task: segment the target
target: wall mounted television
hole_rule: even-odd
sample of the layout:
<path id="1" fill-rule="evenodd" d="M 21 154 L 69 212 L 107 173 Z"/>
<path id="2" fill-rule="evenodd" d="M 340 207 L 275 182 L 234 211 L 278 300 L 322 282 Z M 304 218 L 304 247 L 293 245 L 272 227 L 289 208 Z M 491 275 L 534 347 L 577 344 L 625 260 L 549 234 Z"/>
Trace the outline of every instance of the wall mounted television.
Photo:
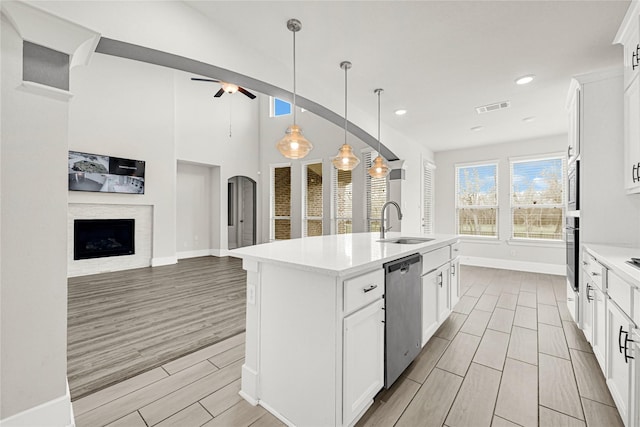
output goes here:
<path id="1" fill-rule="evenodd" d="M 144 194 L 145 174 L 145 161 L 128 159 L 73 151 L 69 151 L 68 162 L 68 176 L 69 190 L 76 191 L 140 194 Z"/>

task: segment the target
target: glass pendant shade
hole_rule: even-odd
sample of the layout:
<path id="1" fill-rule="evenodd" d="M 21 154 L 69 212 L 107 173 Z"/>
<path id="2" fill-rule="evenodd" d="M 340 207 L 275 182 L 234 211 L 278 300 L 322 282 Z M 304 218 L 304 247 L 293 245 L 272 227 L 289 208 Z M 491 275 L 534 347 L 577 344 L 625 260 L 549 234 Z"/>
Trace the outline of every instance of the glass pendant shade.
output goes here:
<path id="1" fill-rule="evenodd" d="M 291 159 L 299 159 L 303 158 L 313 149 L 313 145 L 304 136 L 300 127 L 296 125 L 292 125 L 287 128 L 284 136 L 276 145 L 277 148 L 282 155 Z"/>
<path id="2" fill-rule="evenodd" d="M 383 158 L 379 154 L 374 160 L 373 164 L 368 170 L 369 175 L 374 178 L 383 178 L 387 176 L 390 171 L 390 169 L 386 163 L 385 163 Z"/>
<path id="3" fill-rule="evenodd" d="M 332 161 L 333 164 L 336 169 L 347 171 L 352 170 L 361 162 L 353 153 L 352 148 L 349 144 L 343 144 L 339 150 L 338 155 L 333 158 Z"/>

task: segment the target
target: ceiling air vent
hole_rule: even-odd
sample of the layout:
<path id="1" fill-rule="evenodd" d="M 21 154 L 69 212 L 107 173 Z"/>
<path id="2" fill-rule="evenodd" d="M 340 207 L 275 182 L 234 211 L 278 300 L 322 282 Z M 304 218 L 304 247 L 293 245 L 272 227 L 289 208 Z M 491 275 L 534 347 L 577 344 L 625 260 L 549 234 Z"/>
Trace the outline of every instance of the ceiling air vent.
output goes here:
<path id="1" fill-rule="evenodd" d="M 478 114 L 482 114 L 507 108 L 510 106 L 510 101 L 503 101 L 501 102 L 495 103 L 482 106 L 478 107 L 476 107 L 476 111 Z"/>

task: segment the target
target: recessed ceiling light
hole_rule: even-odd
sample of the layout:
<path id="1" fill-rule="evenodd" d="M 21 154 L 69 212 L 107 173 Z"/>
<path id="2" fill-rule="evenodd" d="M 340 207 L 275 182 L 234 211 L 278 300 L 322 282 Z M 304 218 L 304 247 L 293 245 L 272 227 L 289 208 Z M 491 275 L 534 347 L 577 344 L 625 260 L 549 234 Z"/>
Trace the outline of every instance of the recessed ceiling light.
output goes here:
<path id="1" fill-rule="evenodd" d="M 521 85 L 527 84 L 531 82 L 535 77 L 535 75 L 534 75 L 530 74 L 532 75 L 527 75 L 520 77 L 517 79 L 515 81 L 516 84 Z"/>
<path id="2" fill-rule="evenodd" d="M 472 130 L 470 131 L 476 132 L 480 131 L 484 129 L 484 126 L 476 126 L 469 129 Z"/>
<path id="3" fill-rule="evenodd" d="M 395 110 L 395 114 L 399 116 L 405 115 L 407 112 L 407 110 L 403 109 L 397 109 L 399 110 Z"/>
<path id="4" fill-rule="evenodd" d="M 533 116 L 529 117 L 526 117 L 521 120 L 524 122 L 531 122 L 535 121 L 536 118 Z"/>

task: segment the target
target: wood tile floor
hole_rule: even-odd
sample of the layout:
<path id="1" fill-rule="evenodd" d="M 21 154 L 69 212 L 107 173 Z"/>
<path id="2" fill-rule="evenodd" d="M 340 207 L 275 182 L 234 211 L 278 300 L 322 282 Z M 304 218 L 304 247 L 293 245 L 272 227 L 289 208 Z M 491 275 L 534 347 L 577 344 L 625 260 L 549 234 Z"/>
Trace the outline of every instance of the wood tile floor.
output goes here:
<path id="1" fill-rule="evenodd" d="M 373 405 L 359 422 L 358 426 L 446 426 L 450 427 L 559 426 L 618 427 L 622 424 L 590 347 L 571 320 L 565 306 L 565 277 L 463 266 L 461 270 L 462 297 L 455 310 L 393 387 L 378 394 Z M 260 407 L 253 407 L 239 397 L 240 371 L 244 353 L 243 333 L 73 402 L 77 426 L 117 426 L 124 427 L 167 426 L 282 426 L 279 421 Z"/>

